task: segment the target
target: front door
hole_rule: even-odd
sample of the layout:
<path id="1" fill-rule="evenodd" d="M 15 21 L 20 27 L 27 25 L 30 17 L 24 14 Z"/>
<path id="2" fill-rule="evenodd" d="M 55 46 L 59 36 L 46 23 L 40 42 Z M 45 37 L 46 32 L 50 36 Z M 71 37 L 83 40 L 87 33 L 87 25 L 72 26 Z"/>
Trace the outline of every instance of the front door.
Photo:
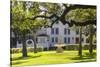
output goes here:
<path id="1" fill-rule="evenodd" d="M 47 47 L 48 47 L 48 42 L 47 37 L 38 37 L 38 46 Z"/>

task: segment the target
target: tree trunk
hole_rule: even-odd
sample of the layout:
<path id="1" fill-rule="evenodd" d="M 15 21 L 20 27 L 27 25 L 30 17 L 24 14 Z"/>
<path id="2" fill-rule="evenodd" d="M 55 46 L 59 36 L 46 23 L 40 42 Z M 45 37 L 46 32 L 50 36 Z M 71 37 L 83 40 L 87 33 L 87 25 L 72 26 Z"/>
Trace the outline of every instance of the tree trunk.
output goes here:
<path id="1" fill-rule="evenodd" d="M 33 35 L 34 45 L 34 53 L 37 53 L 37 49 L 36 40 L 36 31 L 31 31 L 32 35 Z"/>
<path id="2" fill-rule="evenodd" d="M 93 52 L 93 42 L 92 44 L 93 40 L 93 25 L 90 25 L 90 33 L 89 42 L 90 44 L 89 51 L 91 55 Z"/>
<path id="3" fill-rule="evenodd" d="M 82 57 L 82 41 L 81 43 L 82 39 L 82 27 L 80 27 L 80 37 L 79 48 L 79 56 Z"/>
<path id="4" fill-rule="evenodd" d="M 27 57 L 27 50 L 26 43 L 26 39 L 25 34 L 23 34 L 22 41 L 22 47 L 23 45 L 22 50 L 23 57 Z"/>
<path id="5" fill-rule="evenodd" d="M 36 40 L 36 35 L 33 34 L 34 44 L 34 53 L 37 53 L 37 49 Z"/>

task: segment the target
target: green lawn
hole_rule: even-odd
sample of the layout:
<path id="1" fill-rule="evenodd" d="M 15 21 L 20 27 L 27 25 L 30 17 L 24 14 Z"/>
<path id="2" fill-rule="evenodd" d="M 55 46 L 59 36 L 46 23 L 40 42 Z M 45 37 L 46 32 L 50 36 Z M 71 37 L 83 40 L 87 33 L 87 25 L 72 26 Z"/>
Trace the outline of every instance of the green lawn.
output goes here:
<path id="1" fill-rule="evenodd" d="M 40 52 L 36 54 L 32 53 L 33 52 L 29 53 L 28 52 L 28 57 L 26 58 L 22 58 L 22 53 L 11 54 L 12 62 L 11 60 L 12 65 L 11 63 L 12 67 L 21 66 L 26 66 L 37 65 L 48 64 L 52 64 L 67 63 L 71 63 L 86 62 L 91 62 L 96 61 L 96 51 L 95 49 L 91 58 L 87 50 L 84 50 L 83 52 L 83 56 L 81 59 L 78 55 L 78 51 L 64 51 L 64 53 L 56 53 L 56 51 L 48 51 Z"/>

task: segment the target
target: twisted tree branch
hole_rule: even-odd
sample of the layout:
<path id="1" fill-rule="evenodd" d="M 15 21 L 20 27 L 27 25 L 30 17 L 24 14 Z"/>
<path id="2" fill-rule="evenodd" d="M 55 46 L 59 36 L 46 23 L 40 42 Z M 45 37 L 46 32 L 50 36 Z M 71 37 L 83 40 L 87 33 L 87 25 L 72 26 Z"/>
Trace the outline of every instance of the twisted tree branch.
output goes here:
<path id="1" fill-rule="evenodd" d="M 41 15 L 30 18 L 32 20 L 34 20 L 38 18 L 43 18 L 50 19 L 50 20 L 55 17 L 57 19 L 51 23 L 51 28 L 53 24 L 57 22 L 55 21 L 61 21 L 64 25 L 67 24 L 70 26 L 76 25 L 77 26 L 83 26 L 91 24 L 95 24 L 96 26 L 96 20 L 90 20 L 82 22 L 76 22 L 72 20 L 70 21 L 72 22 L 66 21 L 65 17 L 69 11 L 74 10 L 72 9 L 82 8 L 80 9 L 85 9 L 89 8 L 96 9 L 96 7 L 95 6 L 85 5 L 70 5 L 70 7 L 66 7 L 68 6 L 65 4 L 62 5 L 66 8 L 65 9 L 61 16 L 60 17 L 55 14 L 50 15 L 52 16 L 47 16 Z"/>

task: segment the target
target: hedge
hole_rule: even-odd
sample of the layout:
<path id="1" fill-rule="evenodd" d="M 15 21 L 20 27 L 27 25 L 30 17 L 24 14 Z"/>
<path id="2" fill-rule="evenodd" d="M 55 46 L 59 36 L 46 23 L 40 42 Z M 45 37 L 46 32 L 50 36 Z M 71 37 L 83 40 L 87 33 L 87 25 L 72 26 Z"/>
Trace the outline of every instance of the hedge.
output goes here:
<path id="1" fill-rule="evenodd" d="M 78 50 L 79 49 L 79 45 L 67 45 L 65 49 L 66 50 Z M 82 49 L 84 50 L 88 50 L 89 49 L 89 45 L 82 45 Z M 93 45 L 93 49 L 96 49 L 96 45 Z"/>
<path id="2" fill-rule="evenodd" d="M 76 45 L 67 45 L 65 49 L 68 50 L 78 50 L 78 47 L 80 46 Z"/>
<path id="3" fill-rule="evenodd" d="M 78 50 L 79 49 L 79 45 L 67 45 L 61 48 L 65 49 L 63 50 Z M 12 53 L 21 53 L 22 52 L 22 48 L 11 48 L 10 51 Z M 89 45 L 82 45 L 82 49 L 85 50 L 89 50 Z M 47 51 L 47 48 L 37 48 L 38 53 L 39 52 L 43 51 Z M 28 46 L 27 51 L 28 52 L 34 52 L 34 48 L 30 47 L 30 49 Z M 54 47 L 50 47 L 49 50 L 56 50 L 58 48 Z M 93 45 L 93 49 L 96 49 L 96 45 Z"/>
<path id="4" fill-rule="evenodd" d="M 10 51 L 10 53 L 21 53 L 22 52 L 22 48 L 11 48 Z M 27 51 L 28 52 L 34 52 L 34 48 L 30 47 L 30 49 L 28 46 Z M 38 53 L 39 52 L 43 51 L 43 48 L 37 48 Z"/>

